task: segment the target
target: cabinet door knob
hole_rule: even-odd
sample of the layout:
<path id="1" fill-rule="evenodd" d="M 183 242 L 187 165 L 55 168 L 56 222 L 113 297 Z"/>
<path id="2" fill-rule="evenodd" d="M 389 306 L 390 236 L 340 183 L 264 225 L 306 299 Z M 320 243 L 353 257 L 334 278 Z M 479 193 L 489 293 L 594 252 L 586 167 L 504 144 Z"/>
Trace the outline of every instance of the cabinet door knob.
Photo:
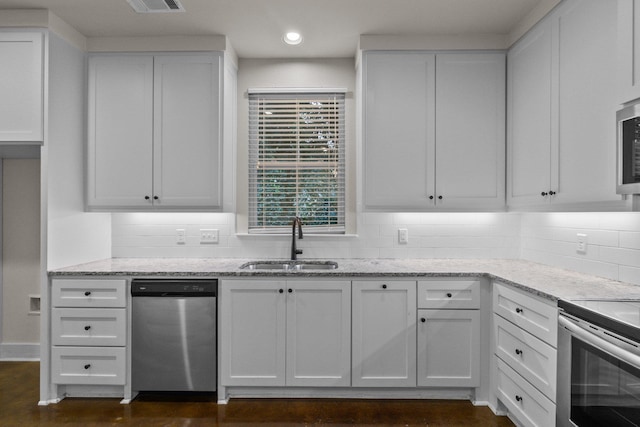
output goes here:
<path id="1" fill-rule="evenodd" d="M 433 200 L 434 198 L 433 194 L 432 196 L 431 194 L 429 197 L 430 200 Z"/>
<path id="2" fill-rule="evenodd" d="M 518 307 L 518 308 L 515 309 L 516 313 L 521 314 L 523 313 L 523 309 Z"/>
<path id="3" fill-rule="evenodd" d="M 154 201 L 155 200 L 158 200 L 160 198 L 157 196 L 153 196 Z"/>
<path id="4" fill-rule="evenodd" d="M 288 290 L 288 293 L 292 293 L 293 291 L 292 287 L 291 289 L 290 287 Z"/>
<path id="5" fill-rule="evenodd" d="M 85 364 L 84 367 L 85 370 L 87 370 L 92 366 L 89 364 Z"/>
<path id="6" fill-rule="evenodd" d="M 543 196 L 543 197 L 548 195 L 548 193 L 543 191 L 542 193 L 541 191 L 541 196 Z"/>
<path id="7" fill-rule="evenodd" d="M 91 328 L 91 326 L 89 325 L 85 326 L 84 329 L 85 331 L 89 331 Z"/>
<path id="8" fill-rule="evenodd" d="M 85 291 L 84 294 L 86 296 L 90 296 L 91 294 L 91 292 L 89 291 Z"/>
<path id="9" fill-rule="evenodd" d="M 423 323 L 427 322 L 426 321 L 426 318 L 423 317 L 419 320 Z"/>
<path id="10" fill-rule="evenodd" d="M 553 196 L 554 195 L 557 193 L 554 191 L 549 191 L 549 195 Z"/>
<path id="11" fill-rule="evenodd" d="M 443 198 L 442 194 L 441 196 L 440 194 L 438 197 L 439 200 L 442 200 Z"/>
<path id="12" fill-rule="evenodd" d="M 147 195 L 143 198 L 145 198 L 145 200 L 150 200 L 150 196 Z"/>
<path id="13" fill-rule="evenodd" d="M 278 291 L 281 295 L 284 291 L 283 289 L 279 289 Z"/>
<path id="14" fill-rule="evenodd" d="M 523 351 L 519 349 L 515 349 L 516 356 L 517 355 L 522 355 L 523 353 Z"/>
<path id="15" fill-rule="evenodd" d="M 515 397 L 516 401 L 521 402 L 522 402 L 523 398 L 521 396 L 517 395 Z"/>
<path id="16" fill-rule="evenodd" d="M 383 289 L 387 289 L 387 285 L 385 284 L 383 284 L 382 287 Z"/>
<path id="17" fill-rule="evenodd" d="M 452 296 L 452 293 L 448 293 L 445 295 L 449 298 L 453 297 Z"/>

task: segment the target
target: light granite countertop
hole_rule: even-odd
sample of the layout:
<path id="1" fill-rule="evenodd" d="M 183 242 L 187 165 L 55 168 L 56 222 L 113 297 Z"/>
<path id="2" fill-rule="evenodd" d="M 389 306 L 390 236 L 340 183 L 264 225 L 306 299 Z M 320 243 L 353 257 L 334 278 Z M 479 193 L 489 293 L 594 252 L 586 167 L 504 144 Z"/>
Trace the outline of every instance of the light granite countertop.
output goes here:
<path id="1" fill-rule="evenodd" d="M 251 277 L 282 277 L 286 278 L 303 277 L 329 278 L 346 277 L 354 278 L 395 277 L 401 278 L 456 277 L 483 276 L 500 281 L 550 300 L 591 298 L 612 299 L 640 299 L 640 285 L 634 285 L 522 260 L 494 259 L 481 260 L 475 259 L 337 259 L 338 268 L 333 270 L 277 271 L 270 270 L 254 271 L 240 269 L 240 265 L 252 260 L 232 258 L 113 258 L 54 270 L 49 273 L 50 277 L 88 276 L 167 277 Z"/>

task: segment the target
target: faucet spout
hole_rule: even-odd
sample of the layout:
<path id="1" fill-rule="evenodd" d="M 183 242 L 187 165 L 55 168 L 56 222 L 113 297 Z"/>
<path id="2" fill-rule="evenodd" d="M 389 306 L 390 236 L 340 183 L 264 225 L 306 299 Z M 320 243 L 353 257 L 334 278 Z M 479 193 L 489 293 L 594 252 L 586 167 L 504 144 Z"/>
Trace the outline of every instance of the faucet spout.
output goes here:
<path id="1" fill-rule="evenodd" d="M 294 217 L 292 224 L 292 233 L 291 256 L 291 260 L 293 261 L 297 260 L 297 255 L 301 254 L 303 253 L 302 249 L 296 249 L 296 225 L 298 229 L 298 239 L 303 239 L 302 224 L 302 220 L 298 217 Z"/>

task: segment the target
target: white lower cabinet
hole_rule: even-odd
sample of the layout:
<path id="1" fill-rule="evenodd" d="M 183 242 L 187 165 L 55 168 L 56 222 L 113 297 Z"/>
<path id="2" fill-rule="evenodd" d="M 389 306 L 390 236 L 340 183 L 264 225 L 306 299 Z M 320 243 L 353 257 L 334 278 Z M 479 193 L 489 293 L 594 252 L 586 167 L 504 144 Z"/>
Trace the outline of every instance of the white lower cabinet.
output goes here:
<path id="1" fill-rule="evenodd" d="M 496 391 L 498 397 L 501 401 L 523 426 L 544 427 L 555 426 L 555 403 L 550 400 L 530 384 L 522 379 L 518 372 L 513 369 L 501 359 L 496 358 L 497 368 Z"/>
<path id="2" fill-rule="evenodd" d="M 124 385 L 126 381 L 125 374 L 126 370 L 125 347 L 53 347 L 52 352 L 52 380 L 53 384 L 92 385 Z"/>
<path id="3" fill-rule="evenodd" d="M 417 343 L 417 386 L 454 387 L 479 387 L 480 369 L 480 310 L 418 310 Z"/>
<path id="4" fill-rule="evenodd" d="M 416 281 L 374 281 L 353 281 L 353 300 L 352 385 L 358 387 L 416 387 Z"/>
<path id="5" fill-rule="evenodd" d="M 349 386 L 350 340 L 350 310 L 351 304 L 350 281 L 337 281 L 225 280 L 222 284 L 220 312 L 221 316 L 221 383 L 225 386 Z"/>
<path id="6" fill-rule="evenodd" d="M 493 286 L 493 331 L 495 374 L 494 390 L 496 397 L 518 421 L 522 426 L 539 427 L 551 426 L 555 424 L 556 405 L 557 341 L 557 307 L 553 303 L 496 282 Z"/>
<path id="7" fill-rule="evenodd" d="M 50 381 L 58 388 L 55 393 L 59 398 L 63 395 L 86 396 L 106 396 L 104 386 L 122 386 L 116 390 L 108 388 L 108 395 L 126 397 L 127 371 L 127 346 L 126 279 L 90 279 L 81 277 L 69 279 L 54 279 L 51 283 L 51 306 L 49 322 L 51 326 L 50 345 Z M 74 388 L 71 394 L 66 387 L 82 386 L 86 388 Z"/>
<path id="8" fill-rule="evenodd" d="M 417 385 L 427 387 L 478 387 L 480 383 L 480 339 L 481 327 L 480 306 L 481 280 L 477 278 L 461 279 L 442 279 L 422 280 L 417 283 L 418 296 L 417 353 Z"/>

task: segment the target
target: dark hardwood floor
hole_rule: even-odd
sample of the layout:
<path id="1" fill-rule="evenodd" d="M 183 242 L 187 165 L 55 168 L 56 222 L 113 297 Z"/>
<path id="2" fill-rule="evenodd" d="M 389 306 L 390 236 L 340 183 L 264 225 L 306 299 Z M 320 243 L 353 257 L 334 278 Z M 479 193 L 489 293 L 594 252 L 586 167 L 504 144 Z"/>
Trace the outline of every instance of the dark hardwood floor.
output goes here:
<path id="1" fill-rule="evenodd" d="M 62 427 L 83 426 L 166 426 L 170 427 L 221 426 L 233 427 L 254 426 L 290 427 L 295 426 L 365 426 L 369 427 L 386 426 L 462 426 L 493 427 L 514 426 L 506 417 L 497 417 L 486 407 L 475 407 L 468 401 L 435 400 L 431 401 L 407 400 L 371 400 L 305 399 L 293 400 L 267 399 L 232 399 L 228 405 L 218 405 L 210 398 L 190 398 L 177 401 L 161 396 L 143 396 L 134 400 L 130 405 L 121 405 L 118 399 L 65 399 L 58 404 L 41 407 L 37 405 L 39 397 L 39 362 L 0 362 L 0 426 L 55 426 Z"/>

